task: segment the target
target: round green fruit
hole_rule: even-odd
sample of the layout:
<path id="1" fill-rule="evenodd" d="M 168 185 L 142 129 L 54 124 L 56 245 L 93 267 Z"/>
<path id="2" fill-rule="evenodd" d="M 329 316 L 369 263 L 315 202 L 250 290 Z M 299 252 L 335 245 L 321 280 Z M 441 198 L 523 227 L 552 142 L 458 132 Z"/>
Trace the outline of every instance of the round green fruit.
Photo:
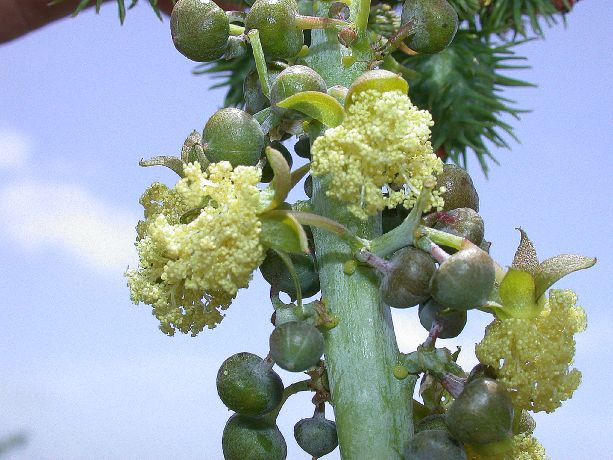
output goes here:
<path id="1" fill-rule="evenodd" d="M 286 118 L 301 118 L 302 114 L 296 111 L 277 107 L 277 103 L 299 92 L 308 91 L 326 92 L 326 84 L 323 78 L 316 72 L 307 66 L 299 65 L 294 65 L 282 71 L 272 85 L 270 99 L 273 110 L 277 114 Z"/>
<path id="2" fill-rule="evenodd" d="M 409 246 L 395 252 L 389 262 L 387 268 L 382 274 L 380 285 L 380 292 L 383 300 L 388 306 L 399 308 L 406 308 L 414 306 L 426 300 L 430 295 L 430 281 L 437 268 L 431 256 L 419 249 Z"/>
<path id="3" fill-rule="evenodd" d="M 438 319 L 441 329 L 438 338 L 444 339 L 457 337 L 463 330 L 467 322 L 467 312 L 463 310 L 447 310 L 431 298 L 419 305 L 418 315 L 421 325 L 429 332 L 435 319 Z"/>
<path id="4" fill-rule="evenodd" d="M 258 74 L 255 69 L 248 74 L 243 83 L 243 89 L 245 109 L 249 114 L 254 114 L 269 106 L 269 100 L 263 93 Z M 279 62 L 274 62 L 267 65 L 269 86 L 271 85 L 283 69 L 287 67 L 286 64 Z"/>
<path id="5" fill-rule="evenodd" d="M 272 370 L 269 364 L 256 355 L 245 352 L 241 352 L 230 357 L 223 362 L 218 372 L 216 383 L 219 396 L 223 403 L 230 409 L 240 414 L 248 416 L 261 416 L 271 411 L 280 403 L 284 387 L 282 381 L 278 374 Z"/>
<path id="6" fill-rule="evenodd" d="M 442 430 L 447 431 L 447 428 L 444 414 L 434 413 L 436 414 L 431 414 L 421 419 L 415 427 L 415 433 L 428 430 Z"/>
<path id="7" fill-rule="evenodd" d="M 296 0 L 255 0 L 245 20 L 246 31 L 253 29 L 258 29 L 261 43 L 264 53 L 268 59 L 285 59 L 295 57 L 302 48 L 304 41 L 303 31 L 296 26 L 296 17 L 298 13 L 298 6 Z"/>
<path id="8" fill-rule="evenodd" d="M 318 364 L 324 350 L 324 341 L 323 336 L 319 330 L 312 325 L 301 321 L 290 321 L 277 326 L 271 334 L 269 342 L 270 346 L 270 355 L 277 365 L 282 368 L 291 372 L 299 372 L 304 371 Z"/>
<path id="9" fill-rule="evenodd" d="M 318 458 L 331 453 L 338 445 L 338 440 L 335 422 L 328 420 L 322 415 L 315 415 L 314 417 L 303 419 L 296 423 L 294 427 L 294 436 L 298 445 L 306 452 L 313 457 Z"/>
<path id="10" fill-rule="evenodd" d="M 287 456 L 287 446 L 283 435 L 275 424 L 261 419 L 246 417 L 241 415 L 235 414 L 227 422 L 223 432 L 222 441 L 222 449 L 225 460 L 284 460 Z"/>
<path id="11" fill-rule="evenodd" d="M 456 33 L 459 21 L 457 13 L 447 0 L 405 0 L 402 10 L 401 23 L 405 24 L 409 22 L 413 23 L 412 31 L 404 41 L 413 50 L 425 54 L 431 54 L 440 52 L 450 44 Z"/>
<path id="12" fill-rule="evenodd" d="M 255 165 L 260 158 L 265 144 L 264 134 L 259 124 L 251 115 L 244 111 L 236 108 L 224 108 L 214 113 L 207 122 L 204 128 L 202 142 L 206 157 L 212 162 L 229 161 L 235 167 L 240 165 L 251 166 Z"/>
<path id="13" fill-rule="evenodd" d="M 277 141 L 273 141 L 270 145 L 272 148 L 280 152 L 283 156 L 291 169 L 293 162 L 293 157 L 289 151 L 281 142 Z M 274 173 L 270 165 L 267 161 L 264 167 L 263 166 L 262 173 L 261 182 L 266 183 L 271 182 L 274 177 Z"/>
<path id="14" fill-rule="evenodd" d="M 477 248 L 469 248 L 458 251 L 443 262 L 430 281 L 431 294 L 434 300 L 444 307 L 459 310 L 467 310 L 479 307 L 485 303 L 494 285 L 495 273 L 493 261 L 487 253 Z"/>
<path id="15" fill-rule="evenodd" d="M 470 208 L 459 208 L 444 212 L 437 213 L 437 221 L 434 228 L 469 240 L 479 247 L 483 241 L 484 235 L 484 221 L 477 212 Z"/>
<path id="16" fill-rule="evenodd" d="M 404 458 L 407 460 L 466 460 L 467 456 L 462 444 L 452 438 L 446 430 L 433 429 L 417 432 L 411 440 L 406 450 Z"/>
<path id="17" fill-rule="evenodd" d="M 211 0 L 179 0 L 173 7 L 170 23 L 172 40 L 177 50 L 189 59 L 199 62 L 208 62 L 218 59 L 224 54 L 229 36 L 229 21 L 224 11 Z"/>
<path id="18" fill-rule="evenodd" d="M 512 402 L 505 388 L 495 380 L 487 378 L 477 378 L 467 383 L 462 392 L 452 403 L 449 407 L 446 414 L 446 420 L 450 433 L 458 440 L 471 444 L 487 444 L 501 441 L 513 435 L 512 428 L 514 413 Z"/>
<path id="19" fill-rule="evenodd" d="M 310 147 L 311 149 L 309 137 L 306 135 L 301 135 L 298 139 L 294 146 L 294 150 L 296 154 L 300 157 L 311 160 L 311 156 Z"/>
<path id="20" fill-rule="evenodd" d="M 445 191 L 441 196 L 444 201 L 443 212 L 459 208 L 470 208 L 478 212 L 479 210 L 479 198 L 476 189 L 470 176 L 466 170 L 454 164 L 443 164 L 443 170 L 437 177 L 437 187 L 445 187 Z"/>
<path id="21" fill-rule="evenodd" d="M 292 299 L 296 299 L 297 294 L 293 280 L 285 264 L 275 251 L 269 250 L 264 261 L 260 266 L 260 270 L 265 280 L 270 284 L 279 289 L 279 291 L 287 293 Z M 319 277 L 314 256 L 305 254 L 289 254 L 297 274 L 303 298 L 311 297 L 319 292 L 320 286 Z"/>

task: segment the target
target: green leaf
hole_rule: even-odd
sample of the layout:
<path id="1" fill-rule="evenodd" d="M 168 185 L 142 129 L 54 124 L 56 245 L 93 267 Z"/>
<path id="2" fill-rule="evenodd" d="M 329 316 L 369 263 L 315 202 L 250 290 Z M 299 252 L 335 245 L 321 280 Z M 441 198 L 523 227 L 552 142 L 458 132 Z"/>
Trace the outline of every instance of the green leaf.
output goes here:
<path id="1" fill-rule="evenodd" d="M 406 80 L 395 73 L 385 70 L 375 70 L 364 73 L 353 82 L 349 89 L 346 99 L 345 108 L 347 108 L 352 104 L 353 95 L 366 90 L 376 90 L 381 92 L 394 91 L 400 91 L 404 94 L 408 94 L 409 86 Z"/>
<path id="2" fill-rule="evenodd" d="M 545 293 L 547 289 L 560 279 L 565 276 L 573 272 L 591 267 L 596 263 L 597 259 L 573 254 L 562 254 L 545 260 L 539 266 L 535 277 L 536 299 Z"/>
<path id="3" fill-rule="evenodd" d="M 520 243 L 516 251 L 512 265 L 515 269 L 527 272 L 534 276 L 538 268 L 539 264 L 536 251 L 532 242 L 522 228 L 517 228 L 521 235 Z"/>
<path id="4" fill-rule="evenodd" d="M 265 247 L 288 253 L 309 253 L 308 241 L 307 236 L 302 226 L 298 221 L 289 211 L 275 210 L 259 215 L 262 226 L 260 237 L 261 242 Z"/>
<path id="5" fill-rule="evenodd" d="M 184 171 L 183 173 L 184 164 L 182 160 L 176 157 L 170 156 L 157 156 L 146 160 L 142 159 L 138 162 L 141 167 L 159 166 L 164 166 L 172 170 L 177 173 L 180 177 L 184 177 Z"/>
<path id="6" fill-rule="evenodd" d="M 308 163 L 291 172 L 291 182 L 290 189 L 294 187 L 308 172 L 310 169 L 310 163 Z"/>
<path id="7" fill-rule="evenodd" d="M 293 95 L 277 103 L 278 107 L 299 111 L 329 127 L 335 127 L 341 124 L 344 118 L 344 110 L 340 103 L 333 97 L 323 92 L 311 91 L 304 91 Z"/>
<path id="8" fill-rule="evenodd" d="M 537 297 L 535 295 L 535 282 L 533 276 L 527 272 L 510 268 L 501 283 L 499 290 L 499 295 L 502 302 L 504 313 L 514 318 L 533 318 L 540 312 L 540 308 L 537 302 Z"/>
<path id="9" fill-rule="evenodd" d="M 267 145 L 265 152 L 268 162 L 272 169 L 274 174 L 272 182 L 267 188 L 265 192 L 261 194 L 261 203 L 260 205 L 262 209 L 259 213 L 263 213 L 274 209 L 284 202 L 292 186 L 292 180 L 288 163 L 279 151 Z"/>

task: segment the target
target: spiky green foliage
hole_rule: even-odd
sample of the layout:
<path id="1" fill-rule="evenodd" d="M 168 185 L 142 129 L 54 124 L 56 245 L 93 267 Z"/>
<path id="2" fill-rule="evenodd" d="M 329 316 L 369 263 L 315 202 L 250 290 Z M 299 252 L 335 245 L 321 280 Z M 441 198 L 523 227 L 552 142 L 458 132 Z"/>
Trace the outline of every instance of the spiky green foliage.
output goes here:
<path id="1" fill-rule="evenodd" d="M 512 34 L 517 34 L 527 37 L 529 33 L 529 29 L 525 25 L 529 24 L 532 32 L 543 37 L 543 31 L 539 23 L 540 17 L 550 26 L 557 23 L 557 19 L 564 16 L 556 8 L 552 0 L 492 0 L 491 3 L 480 11 L 480 20 L 483 31 L 488 33 L 503 34 L 508 32 Z"/>
<path id="2" fill-rule="evenodd" d="M 90 4 L 95 2 L 96 13 L 99 13 L 102 4 L 105 0 L 81 0 L 73 12 L 73 16 L 77 15 Z M 126 8 L 125 0 L 116 0 L 118 8 L 118 13 L 121 24 L 125 21 L 126 9 L 130 9 L 134 7 L 138 2 L 138 0 L 131 0 L 129 6 Z M 160 20 L 162 19 L 161 13 L 158 7 L 158 0 L 148 0 L 148 2 Z M 48 4 L 52 5 L 60 3 L 66 0 L 53 0 Z"/>
<path id="3" fill-rule="evenodd" d="M 197 66 L 193 71 L 194 74 L 199 75 L 206 74 L 211 75 L 211 79 L 222 80 L 210 87 L 210 89 L 220 88 L 227 86 L 228 90 L 224 100 L 224 107 L 242 107 L 244 102 L 243 83 L 250 72 L 255 69 L 255 64 L 250 54 L 230 60 L 221 60 L 210 63 L 204 63 Z"/>
<path id="4" fill-rule="evenodd" d="M 473 21 L 475 16 L 481 7 L 481 3 L 480 0 L 447 0 L 453 6 L 457 13 L 460 20 L 466 20 Z"/>
<path id="5" fill-rule="evenodd" d="M 489 149 L 488 144 L 508 148 L 507 142 L 503 137 L 504 133 L 515 139 L 512 127 L 502 119 L 505 114 L 518 118 L 519 114 L 525 111 L 512 107 L 512 101 L 503 97 L 499 94 L 504 87 L 533 86 L 529 83 L 511 78 L 499 72 L 503 70 L 526 68 L 527 66 L 512 64 L 518 60 L 526 59 L 515 54 L 513 48 L 518 42 L 491 43 L 485 38 L 466 31 L 459 31 L 451 45 L 438 54 L 403 58 L 403 64 L 420 73 L 421 77 L 410 84 L 410 98 L 418 107 L 428 109 L 432 114 L 435 124 L 432 130 L 432 142 L 434 149 L 442 148 L 446 157 L 465 167 L 467 162 L 467 153 L 470 148 L 474 151 L 483 169 L 487 173 L 488 166 L 486 157 L 496 161 Z"/>

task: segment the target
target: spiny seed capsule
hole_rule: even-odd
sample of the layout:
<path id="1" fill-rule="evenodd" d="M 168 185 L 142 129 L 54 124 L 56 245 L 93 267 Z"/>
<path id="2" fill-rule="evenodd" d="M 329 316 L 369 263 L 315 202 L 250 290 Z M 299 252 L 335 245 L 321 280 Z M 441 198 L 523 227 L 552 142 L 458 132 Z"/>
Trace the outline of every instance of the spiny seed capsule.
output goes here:
<path id="1" fill-rule="evenodd" d="M 199 62 L 208 62 L 218 59 L 224 54 L 229 36 L 229 21 L 224 11 L 211 0 L 179 0 L 173 8 L 170 22 L 172 39 L 177 50 L 189 59 Z"/>
<path id="2" fill-rule="evenodd" d="M 300 51 L 304 42 L 303 32 L 296 24 L 296 18 L 298 14 L 298 6 L 295 0 L 256 0 L 248 14 L 245 22 L 246 30 L 258 29 L 261 43 L 264 53 L 268 59 L 286 59 L 296 56 Z"/>
<path id="3" fill-rule="evenodd" d="M 421 431 L 415 434 L 411 440 L 405 452 L 404 459 L 419 460 L 466 460 L 467 456 L 465 451 L 463 445 L 453 438 L 447 431 L 438 429 Z"/>
<path id="4" fill-rule="evenodd" d="M 264 134 L 258 122 L 245 111 L 235 108 L 224 108 L 214 113 L 207 122 L 204 128 L 202 142 L 206 157 L 212 162 L 229 161 L 235 167 L 240 165 L 251 166 L 255 165 L 260 158 L 265 144 Z"/>
<path id="5" fill-rule="evenodd" d="M 445 311 L 446 309 L 431 298 L 419 305 L 418 315 L 421 324 L 428 332 L 436 318 L 441 328 L 438 337 L 444 339 L 457 337 L 461 333 L 465 326 L 467 321 L 467 312 L 462 310 L 451 310 Z"/>
<path id="6" fill-rule="evenodd" d="M 482 243 L 484 236 L 484 222 L 482 218 L 477 212 L 470 208 L 459 208 L 436 214 L 437 220 L 434 228 L 469 240 L 478 246 Z"/>
<path id="7" fill-rule="evenodd" d="M 467 310 L 479 307 L 485 303 L 493 287 L 495 278 L 495 271 L 493 261 L 487 253 L 477 248 L 466 248 L 451 256 L 441 264 L 439 268 L 432 277 L 430 284 L 432 298 L 443 307 L 460 310 Z"/>
<path id="8" fill-rule="evenodd" d="M 470 208 L 478 212 L 479 210 L 479 198 L 476 189 L 470 176 L 466 170 L 454 164 L 443 164 L 443 170 L 437 177 L 437 187 L 445 187 L 445 191 L 441 196 L 444 200 L 443 212 L 459 208 Z"/>
<path id="9" fill-rule="evenodd" d="M 296 423 L 294 427 L 294 436 L 298 445 L 306 452 L 314 458 L 319 458 L 332 452 L 338 445 L 338 440 L 335 422 L 328 420 L 322 415 L 316 414 L 314 417 L 303 419 Z"/>
<path id="10" fill-rule="evenodd" d="M 222 441 L 222 449 L 225 460 L 244 460 L 247 458 L 250 460 L 285 460 L 287 456 L 287 446 L 284 437 L 274 422 L 267 421 L 263 419 L 253 418 L 235 414 L 227 422 L 223 432 Z"/>
<path id="11" fill-rule="evenodd" d="M 404 308 L 412 307 L 426 300 L 430 295 L 430 280 L 436 270 L 436 266 L 432 258 L 422 250 L 409 246 L 399 250 L 392 256 L 382 274 L 380 285 L 382 300 L 391 307 Z"/>
<path id="12" fill-rule="evenodd" d="M 299 112 L 278 107 L 276 104 L 289 97 L 300 92 L 309 91 L 326 92 L 326 84 L 323 78 L 316 72 L 307 66 L 299 65 L 294 65 L 282 71 L 272 85 L 270 99 L 273 110 L 277 114 L 286 118 L 301 118 L 303 115 Z"/>
<path id="13" fill-rule="evenodd" d="M 270 348 L 270 355 L 277 365 L 282 368 L 291 372 L 299 372 L 304 371 L 314 366 L 319 362 L 324 350 L 324 341 L 323 336 L 319 330 L 308 323 L 296 321 L 291 321 L 277 326 L 272 333 L 269 340 Z"/>
<path id="14" fill-rule="evenodd" d="M 471 444 L 486 444 L 496 442 L 512 436 L 512 425 L 514 414 L 514 410 L 511 399 L 503 386 L 495 380 L 486 378 L 478 378 L 467 383 L 459 397 L 452 402 L 446 414 L 446 420 L 450 433 L 458 440 Z"/>
<path id="15" fill-rule="evenodd" d="M 276 287 L 279 291 L 287 293 L 292 299 L 296 298 L 297 292 L 292 278 L 285 264 L 275 251 L 269 250 L 264 261 L 260 267 L 261 272 L 265 280 L 270 284 Z M 303 298 L 311 297 L 317 293 L 320 288 L 319 277 L 314 256 L 305 254 L 291 254 L 290 257 L 293 263 L 300 285 Z"/>
<path id="16" fill-rule="evenodd" d="M 445 0 L 406 0 L 403 5 L 401 19 L 402 24 L 412 22 L 413 26 L 412 31 L 404 42 L 413 50 L 425 54 L 430 54 L 437 53 L 447 47 L 453 39 L 456 33 L 458 26 L 458 15 L 454 8 Z"/>
<path id="17" fill-rule="evenodd" d="M 278 374 L 272 370 L 270 364 L 266 362 L 256 355 L 245 352 L 241 352 L 230 357 L 223 362 L 218 372 L 216 383 L 219 396 L 222 401 L 229 409 L 246 416 L 259 416 L 267 413 L 274 409 L 281 401 L 284 386 Z"/>
<path id="18" fill-rule="evenodd" d="M 270 145 L 272 148 L 280 152 L 283 156 L 291 169 L 293 163 L 293 159 L 291 154 L 287 148 L 279 141 L 273 141 Z M 262 173 L 261 182 L 266 183 L 271 182 L 274 177 L 274 173 L 268 161 L 263 168 Z"/>

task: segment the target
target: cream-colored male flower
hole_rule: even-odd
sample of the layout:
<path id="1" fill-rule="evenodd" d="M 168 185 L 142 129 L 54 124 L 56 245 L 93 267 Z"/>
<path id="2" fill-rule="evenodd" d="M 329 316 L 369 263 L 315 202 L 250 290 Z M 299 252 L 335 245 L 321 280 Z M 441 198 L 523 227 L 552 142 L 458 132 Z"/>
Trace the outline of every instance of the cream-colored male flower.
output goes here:
<path id="1" fill-rule="evenodd" d="M 380 211 L 401 204 L 408 208 L 413 207 L 425 179 L 435 179 L 435 175 L 442 171 L 442 161 L 433 153 L 430 139 L 431 115 L 426 111 L 417 109 L 402 91 L 389 91 L 385 92 L 369 89 L 353 95 L 352 103 L 347 110 L 343 123 L 339 126 L 328 130 L 314 142 L 311 150 L 312 154 L 311 171 L 313 175 L 330 175 L 327 195 L 347 204 L 353 214 L 363 219 Z M 441 207 L 443 202 L 436 190 L 430 203 L 434 207 Z"/>
<path id="2" fill-rule="evenodd" d="M 511 438 L 511 448 L 502 454 L 495 454 L 489 455 L 477 452 L 469 446 L 466 448 L 468 460 L 545 460 L 547 459 L 544 447 L 538 441 L 531 433 L 522 433 Z"/>
<path id="3" fill-rule="evenodd" d="M 480 362 L 496 369 L 498 379 L 509 391 L 516 410 L 524 409 L 536 412 L 541 411 L 551 412 L 560 406 L 562 401 L 571 398 L 573 393 L 580 384 L 581 374 L 577 369 L 569 369 L 575 353 L 575 345 L 574 334 L 583 331 L 586 326 L 586 316 L 584 310 L 576 304 L 577 298 L 572 290 L 551 290 L 542 312 L 536 317 L 529 319 L 497 319 L 486 328 L 485 337 L 476 347 L 476 355 Z"/>
<path id="4" fill-rule="evenodd" d="M 137 245 L 140 261 L 138 270 L 128 270 L 127 275 L 133 303 L 143 302 L 152 305 L 154 314 L 160 321 L 160 329 L 171 336 L 177 330 L 195 335 L 206 327 L 213 328 L 223 319 L 220 310 L 227 308 L 239 289 L 247 286 L 253 272 L 264 260 L 264 250 L 259 239 L 261 224 L 257 216 L 260 194 L 257 184 L 260 179 L 260 169 L 241 166 L 233 169 L 229 162 L 213 163 L 204 173 L 197 162 L 184 166 L 185 177 L 171 190 L 154 183 L 145 193 L 141 202 L 144 206 L 146 220 L 139 223 Z"/>

